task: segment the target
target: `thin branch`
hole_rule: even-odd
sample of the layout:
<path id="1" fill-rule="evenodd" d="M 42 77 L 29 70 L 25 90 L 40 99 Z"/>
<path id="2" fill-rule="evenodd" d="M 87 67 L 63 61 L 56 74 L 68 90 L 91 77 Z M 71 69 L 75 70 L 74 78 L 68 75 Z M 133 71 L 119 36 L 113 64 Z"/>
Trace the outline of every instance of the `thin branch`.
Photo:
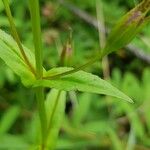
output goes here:
<path id="1" fill-rule="evenodd" d="M 58 74 L 52 76 L 48 76 L 41 78 L 44 79 L 52 79 L 50 80 L 55 79 L 66 76 L 66 75 L 70 75 L 71 74 L 79 71 L 82 70 L 90 65 L 94 63 L 98 60 L 101 60 L 102 58 L 102 56 L 100 55 L 98 55 L 86 63 L 80 66 L 69 71 L 68 71 Z"/>

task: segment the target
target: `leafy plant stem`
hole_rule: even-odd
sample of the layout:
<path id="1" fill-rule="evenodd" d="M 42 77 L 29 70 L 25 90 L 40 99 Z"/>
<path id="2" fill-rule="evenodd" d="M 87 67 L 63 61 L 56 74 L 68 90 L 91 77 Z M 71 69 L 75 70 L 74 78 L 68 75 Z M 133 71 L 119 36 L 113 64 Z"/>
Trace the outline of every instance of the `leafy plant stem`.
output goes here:
<path id="1" fill-rule="evenodd" d="M 30 63 L 24 51 L 23 47 L 21 43 L 21 41 L 17 32 L 17 30 L 15 26 L 15 24 L 13 20 L 12 14 L 10 9 L 9 2 L 8 0 L 2 0 L 5 8 L 6 12 L 8 18 L 12 33 L 12 35 L 16 41 L 22 55 L 25 62 L 28 66 L 31 72 L 35 75 L 35 70 L 31 64 Z"/>
<path id="2" fill-rule="evenodd" d="M 35 50 L 35 54 L 36 64 L 37 77 L 38 79 L 42 78 L 43 74 L 43 69 L 42 65 L 43 61 L 42 44 L 41 33 L 40 20 L 39 1 L 37 0 L 29 0 L 29 4 L 31 19 L 32 23 L 33 37 L 35 38 L 33 38 Z"/>
<path id="3" fill-rule="evenodd" d="M 43 73 L 43 65 L 42 67 L 43 62 L 42 45 L 41 33 L 40 20 L 39 2 L 38 0 L 29 0 L 29 4 L 31 17 L 32 26 L 33 34 L 33 38 L 35 50 L 36 69 L 36 78 L 38 79 L 42 79 Z M 41 125 L 42 140 L 41 149 L 44 150 L 45 148 L 45 140 L 47 133 L 47 120 L 45 107 L 44 102 L 44 91 L 42 87 L 37 87 L 36 90 L 36 97 L 38 105 L 39 114 Z"/>
<path id="4" fill-rule="evenodd" d="M 42 133 L 41 141 L 42 139 L 41 144 L 41 149 L 44 150 L 45 146 L 45 141 L 47 133 L 47 121 L 45 108 L 44 101 L 44 89 L 41 87 L 39 87 L 35 89 L 36 94 L 37 104 L 39 112 L 40 121 L 41 125 L 41 135 Z"/>

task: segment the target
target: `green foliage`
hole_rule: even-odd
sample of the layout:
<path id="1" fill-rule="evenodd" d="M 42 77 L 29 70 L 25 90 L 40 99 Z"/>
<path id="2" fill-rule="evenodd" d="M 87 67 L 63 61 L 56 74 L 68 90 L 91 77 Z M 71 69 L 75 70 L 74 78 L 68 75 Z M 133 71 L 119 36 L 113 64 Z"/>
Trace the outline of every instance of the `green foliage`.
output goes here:
<path id="1" fill-rule="evenodd" d="M 0 1 L 0 12 L 4 10 L 5 9 L 2 1 Z M 13 3 L 11 2 L 13 1 L 9 1 L 9 4 Z"/>
<path id="2" fill-rule="evenodd" d="M 85 120 L 83 119 L 87 116 L 86 115 L 90 109 L 91 99 L 92 98 L 91 95 L 92 94 L 86 93 L 82 95 L 81 94 L 80 100 L 78 104 L 74 109 L 73 115 L 72 119 L 73 125 L 77 127 L 81 125 L 81 123 Z"/>
<path id="3" fill-rule="evenodd" d="M 107 132 L 110 137 L 111 141 L 112 141 L 112 145 L 113 145 L 115 150 L 122 150 L 123 148 L 123 146 L 120 140 L 119 141 L 119 137 L 118 137 L 113 129 L 108 127 L 107 130 L 108 128 Z"/>
<path id="4" fill-rule="evenodd" d="M 14 135 L 16 136 L 12 135 L 7 135 L 6 133 L 5 137 L 4 135 L 2 139 L 1 137 L 0 145 L 0 149 L 10 149 L 14 150 L 19 149 L 28 149 L 29 148 L 29 144 L 25 142 L 24 138 L 21 136 Z"/>
<path id="5" fill-rule="evenodd" d="M 119 87 L 120 85 L 123 89 L 123 91 L 125 91 L 130 95 L 131 95 L 135 98 L 137 102 L 136 102 L 138 106 L 137 107 L 135 112 L 134 109 L 135 106 L 131 106 L 127 104 L 128 105 L 122 103 L 121 108 L 121 112 L 125 112 L 127 115 L 130 121 L 131 125 L 131 127 L 136 137 L 140 138 L 141 140 L 145 133 L 145 130 L 142 122 L 141 121 L 139 114 L 140 108 L 145 103 L 146 99 L 146 92 L 149 87 L 145 88 L 141 88 L 139 85 L 139 83 L 136 77 L 128 73 L 126 73 L 124 79 L 119 79 L 122 80 L 122 84 L 119 83 Z M 142 78 L 144 79 L 145 77 L 145 72 L 150 72 L 146 69 L 144 73 Z M 146 83 L 145 82 L 143 87 L 145 87 Z M 142 84 L 144 83 L 140 83 L 140 85 Z M 143 99 L 144 101 L 141 100 Z M 146 114 L 148 114 L 147 112 Z M 144 94 L 141 94 L 142 93 Z"/>
<path id="6" fill-rule="evenodd" d="M 10 128 L 14 123 L 18 117 L 18 116 L 20 112 L 20 108 L 16 106 L 13 106 L 7 110 L 7 113 L 6 111 L 3 117 L 2 116 L 0 123 L 1 121 L 0 126 L 0 137 L 4 134 L 6 134 Z"/>
<path id="7" fill-rule="evenodd" d="M 5 31 L 0 30 L 0 51 L 1 55 L 0 56 L 4 61 L 16 74 L 20 76 L 23 83 L 27 86 L 32 85 L 35 79 L 35 78 L 31 71 L 30 71 L 28 67 L 25 63 L 18 47 L 16 43 L 11 36 L 10 36 L 4 32 Z M 30 61 L 34 66 L 35 63 L 34 58 L 34 54 L 28 49 L 23 46 L 28 57 Z"/>
<path id="8" fill-rule="evenodd" d="M 0 3 L 0 10 L 1 12 L 4 8 L 2 1 Z"/>
<path id="9" fill-rule="evenodd" d="M 37 116 L 33 95 L 30 99 L 24 92 L 28 93 L 28 89 L 18 88 L 18 80 L 14 80 L 14 75 L 3 66 L 1 61 L 0 86 L 1 86 L 0 107 L 0 132 L 0 149 L 45 149 L 55 149 L 57 141 L 57 149 L 70 149 L 74 150 L 95 149 L 113 149 L 117 150 L 130 149 L 138 149 L 141 145 L 149 147 L 150 121 L 149 115 L 150 115 L 149 107 L 150 89 L 149 80 L 150 72 L 149 68 L 143 68 L 147 65 L 138 63 L 135 67 L 136 75 L 131 72 L 131 64 L 124 62 L 122 63 L 128 70 L 128 72 L 124 70 L 124 76 L 120 70 L 114 69 L 113 62 L 119 63 L 120 59 L 114 60 L 110 56 L 112 65 L 110 82 L 103 80 L 97 76 L 101 73 L 96 65 L 91 67 L 91 63 L 88 63 L 89 70 L 97 75 L 83 71 L 77 68 L 70 67 L 59 67 L 58 63 L 60 61 L 57 55 L 56 48 L 52 45 L 61 43 L 61 38 L 57 39 L 50 37 L 52 44 L 41 45 L 40 23 L 38 6 L 34 5 L 34 1 L 30 1 L 31 16 L 34 38 L 34 42 L 35 52 L 33 52 L 23 45 L 21 45 L 26 56 L 27 56 L 27 61 L 24 57 L 18 46 L 18 42 L 13 34 L 14 39 L 2 30 L 0 30 L 0 57 L 10 69 L 20 77 L 24 85 L 36 89 L 36 93 L 40 118 L 40 122 Z M 79 21 L 65 10 L 59 8 L 58 4 L 52 3 L 48 3 L 45 13 L 49 11 L 53 15 L 54 21 L 42 16 L 42 27 L 49 32 L 49 25 L 65 39 L 66 33 L 66 25 L 72 24 L 74 43 L 73 47 L 75 51 L 73 60 L 71 63 L 77 66 L 95 56 L 99 45 L 96 31 Z M 97 56 L 99 58 L 123 47 L 130 42 L 141 29 L 148 20 L 144 17 L 149 9 L 149 1 L 144 1 L 129 12 L 119 21 L 110 34 L 106 42 L 106 46 L 102 53 Z M 11 1 L 14 17 L 14 21 L 17 26 L 25 45 L 29 45 L 32 50 L 33 46 L 31 38 L 30 24 L 28 14 L 24 14 L 28 9 L 24 6 L 27 2 L 17 3 L 20 1 Z M 106 24 L 110 26 L 125 10 L 125 5 L 131 7 L 132 1 L 113 0 L 112 2 L 104 0 L 104 14 L 106 14 Z M 142 48 L 147 48 L 147 53 L 149 49 L 148 37 L 149 29 L 147 26 L 148 30 L 144 29 L 142 34 L 132 42 Z M 79 4 L 80 7 L 91 12 L 94 16 L 95 12 L 95 2 L 90 0 L 82 1 L 75 0 L 74 3 Z M 0 12 L 2 12 L 0 17 L 2 29 L 7 30 L 8 24 L 6 21 L 6 17 L 3 12 L 4 8 L 0 3 Z M 44 66 L 55 67 L 46 72 L 42 63 L 42 49 L 45 54 Z M 132 102 L 131 98 L 125 95 L 124 92 L 134 99 L 134 104 L 118 101 L 121 99 Z M 122 58 L 126 60 L 127 54 L 123 51 L 119 51 Z M 36 75 L 32 73 L 29 63 L 38 72 Z M 47 89 L 52 88 L 48 94 L 44 104 L 44 97 Z M 46 1 L 40 1 L 43 14 L 45 2 Z M 104 94 L 108 96 L 90 94 L 90 93 Z M 7 96 L 7 88 L 11 93 Z M 88 92 L 82 94 L 75 91 Z M 75 72 L 66 74 L 74 69 Z M 12 101 L 6 100 L 9 97 Z M 141 71 L 139 66 L 143 66 Z M 47 119 L 43 119 L 44 114 Z M 49 45 L 51 49 L 48 52 Z M 70 101 L 71 105 L 67 106 Z M 132 61 L 134 64 L 135 58 Z M 117 90 L 120 89 L 123 93 Z M 110 3 L 112 4 L 110 10 Z M 15 106 L 8 106 L 13 104 Z"/>
<path id="10" fill-rule="evenodd" d="M 116 25 L 112 30 L 107 40 L 106 45 L 103 51 L 103 55 L 106 55 L 123 47 L 129 43 L 137 34 L 143 27 L 144 24 L 148 22 L 146 21 L 145 17 L 148 12 L 149 12 L 150 8 L 149 1 L 142 1 L 142 2 L 120 19 Z"/>
<path id="11" fill-rule="evenodd" d="M 67 93 L 63 91 L 59 91 L 55 89 L 52 89 L 48 95 L 47 96 L 45 103 L 47 117 L 48 123 L 47 145 L 48 149 L 50 150 L 55 148 L 58 135 L 60 127 L 61 127 L 61 125 L 65 110 L 66 94 Z"/>
<path id="12" fill-rule="evenodd" d="M 82 149 L 88 145 L 88 144 L 94 148 L 106 146 L 110 142 L 111 142 L 115 150 L 116 149 L 124 149 L 125 143 L 129 139 L 127 147 L 135 147 L 137 143 L 140 143 L 140 141 L 145 141 L 150 138 L 145 137 L 146 133 L 145 132 L 145 128 L 140 116 L 141 116 L 140 112 L 142 109 L 144 112 L 144 116 L 141 117 L 147 117 L 147 121 L 146 125 L 148 125 L 148 112 L 149 108 L 144 106 L 146 105 L 148 106 L 149 100 L 147 102 L 145 97 L 149 97 L 147 90 L 149 89 L 150 85 L 148 85 L 149 77 L 150 74 L 149 69 L 146 69 L 142 76 L 142 80 L 139 84 L 139 82 L 136 77 L 132 74 L 126 73 L 124 77 L 121 76 L 121 72 L 117 70 L 113 71 L 112 79 L 111 81 L 119 87 L 130 95 L 131 94 L 135 98 L 136 104 L 132 105 L 118 101 L 113 101 L 113 104 L 111 99 L 117 99 L 108 97 L 104 98 L 96 97 L 89 96 L 83 100 L 86 102 L 86 100 L 90 99 L 90 108 L 87 108 L 88 110 L 82 119 L 78 121 L 78 125 L 74 124 L 76 119 L 69 116 L 67 117 L 69 121 L 64 120 L 63 128 L 64 128 L 67 134 L 62 137 L 63 141 L 58 142 L 58 148 L 62 146 L 65 149 L 75 149 L 72 147 L 78 147 L 78 149 Z M 124 120 L 122 121 L 130 124 L 130 139 L 126 138 L 128 137 L 123 137 L 119 140 L 118 134 L 122 134 L 120 132 L 124 132 L 123 129 L 120 131 L 120 126 L 123 128 L 123 124 L 122 127 L 117 121 L 119 118 Z M 79 99 L 79 105 L 75 106 L 73 116 L 78 116 L 79 114 L 78 112 L 83 109 L 84 111 L 86 104 L 81 107 L 80 102 L 84 96 L 87 97 L 85 92 Z M 107 107 L 113 107 L 108 117 L 108 115 L 104 110 L 109 108 Z M 139 88 L 142 93 L 140 97 L 136 95 Z M 140 87 L 132 85 L 132 81 L 136 85 L 141 84 L 145 86 Z M 93 99 L 102 99 L 98 103 L 94 102 Z M 100 142 L 94 144 L 90 141 L 96 141 L 98 140 L 102 141 Z M 103 104 L 103 101 L 109 101 L 109 105 Z M 126 116 L 130 120 L 126 122 Z M 130 79 L 131 84 L 128 83 Z M 78 138 L 80 139 L 80 144 L 79 142 Z M 65 144 L 61 143 L 64 141 Z M 99 121 L 100 117 L 102 119 Z M 108 140 L 107 135 L 110 140 Z M 72 139 L 74 142 L 72 144 Z M 144 111 L 142 108 L 144 107 Z M 74 138 L 70 138 L 70 136 Z M 81 143 L 82 138 L 82 145 Z"/>
<path id="13" fill-rule="evenodd" d="M 72 70 L 72 68 L 63 67 L 61 68 L 54 68 L 45 73 L 44 77 L 45 79 L 44 80 L 40 80 L 35 83 L 36 86 L 41 86 L 45 87 L 56 88 L 60 90 L 64 90 L 68 91 L 77 90 L 84 92 L 88 92 L 100 94 L 104 94 L 120 98 L 121 99 L 126 100 L 130 102 L 132 102 L 132 100 L 124 94 L 111 85 L 106 81 L 103 80 L 96 76 L 89 73 L 87 73 L 83 71 L 79 71 L 68 76 L 56 79 L 49 80 L 45 78 L 52 76 L 66 72 Z"/>

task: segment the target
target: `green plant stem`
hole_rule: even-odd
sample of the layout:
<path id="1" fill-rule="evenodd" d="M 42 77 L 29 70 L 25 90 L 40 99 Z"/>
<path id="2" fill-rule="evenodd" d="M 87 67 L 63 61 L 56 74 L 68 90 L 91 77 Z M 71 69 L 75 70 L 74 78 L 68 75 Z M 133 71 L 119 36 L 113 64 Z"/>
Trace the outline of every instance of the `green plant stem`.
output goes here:
<path id="1" fill-rule="evenodd" d="M 31 17 L 32 24 L 33 36 L 35 38 L 33 38 L 35 50 L 35 54 L 36 64 L 37 77 L 38 79 L 42 78 L 43 74 L 43 69 L 42 65 L 43 61 L 42 44 L 41 33 L 40 21 L 39 6 L 39 1 L 37 0 L 29 0 L 29 4 Z"/>
<path id="2" fill-rule="evenodd" d="M 40 20 L 39 2 L 38 0 L 29 0 L 29 4 L 31 17 L 32 27 L 33 34 L 33 38 L 35 50 L 36 69 L 36 78 L 38 79 L 42 79 L 43 73 L 43 62 L 42 45 L 41 33 Z M 37 87 L 36 90 L 36 97 L 38 105 L 39 114 L 41 125 L 42 141 L 41 145 L 41 149 L 43 150 L 45 149 L 45 145 L 47 132 L 47 120 L 45 107 L 44 102 L 44 89 L 41 87 Z"/>
<path id="3" fill-rule="evenodd" d="M 46 141 L 45 141 L 47 133 L 47 121 L 45 108 L 44 101 L 44 91 L 42 90 L 45 90 L 41 87 L 39 87 L 35 89 L 36 95 L 37 103 L 39 114 L 41 126 L 41 132 L 42 136 L 41 141 L 42 139 L 41 144 L 41 149 L 44 150 L 45 144 Z"/>
<path id="4" fill-rule="evenodd" d="M 73 73 L 77 72 L 91 65 L 97 61 L 102 59 L 102 55 L 99 55 L 95 57 L 86 63 L 76 68 L 69 71 L 68 71 L 58 74 L 51 76 L 43 77 L 43 79 L 53 79 L 60 78 L 64 76 L 69 75 Z"/>
<path id="5" fill-rule="evenodd" d="M 15 26 L 15 24 L 13 20 L 12 14 L 10 9 L 9 2 L 8 0 L 2 0 L 5 8 L 6 12 L 8 18 L 12 33 L 13 38 L 15 39 L 22 55 L 25 62 L 28 66 L 31 72 L 35 75 L 35 70 L 29 61 L 24 51 L 23 47 L 21 43 L 21 41 L 17 32 L 17 30 Z"/>

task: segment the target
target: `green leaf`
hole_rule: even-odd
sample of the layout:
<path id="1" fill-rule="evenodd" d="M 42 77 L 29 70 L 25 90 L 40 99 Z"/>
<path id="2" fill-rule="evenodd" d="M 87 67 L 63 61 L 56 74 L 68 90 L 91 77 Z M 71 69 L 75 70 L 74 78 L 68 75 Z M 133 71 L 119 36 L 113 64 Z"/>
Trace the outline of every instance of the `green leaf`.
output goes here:
<path id="1" fill-rule="evenodd" d="M 133 130 L 134 130 L 135 134 L 137 137 L 142 139 L 145 133 L 145 131 L 143 123 L 142 124 L 141 119 L 139 113 L 136 112 L 139 112 L 134 110 L 139 108 L 137 107 L 136 109 L 134 105 L 129 105 L 126 103 L 121 103 L 120 106 L 124 112 L 127 116 L 129 120 L 130 124 L 131 125 Z M 138 105 L 141 104 L 142 100 L 143 99 L 145 98 L 140 96 L 142 95 L 138 93 L 141 93 L 142 87 L 140 90 L 140 85 L 134 76 L 130 74 L 126 74 L 124 80 L 122 80 L 122 84 L 121 86 L 123 91 L 125 91 L 130 95 L 132 95 L 135 99 L 135 100 Z M 135 86 L 132 85 L 134 84 Z M 146 108 L 145 106 L 145 108 L 144 111 Z M 141 103 L 140 101 L 141 99 Z"/>
<path id="2" fill-rule="evenodd" d="M 132 126 L 129 133 L 129 135 L 128 140 L 126 148 L 128 150 L 133 150 L 135 146 L 136 142 L 136 138 L 135 133 L 133 128 L 132 130 Z"/>
<path id="3" fill-rule="evenodd" d="M 0 121 L 0 135 L 2 135 L 6 133 L 14 123 L 19 115 L 20 113 L 20 108 L 17 106 L 14 106 L 10 107 L 2 117 Z"/>
<path id="4" fill-rule="evenodd" d="M 50 150 L 54 149 L 55 148 L 58 135 L 62 121 L 64 115 L 65 109 L 66 96 L 66 92 L 65 91 L 61 91 L 54 89 L 52 89 L 50 93 L 47 96 L 45 104 L 47 117 L 48 123 L 48 134 L 47 145 L 49 149 Z"/>
<path id="5" fill-rule="evenodd" d="M 121 106 L 126 114 L 127 114 L 130 124 L 131 125 L 133 130 L 134 130 L 135 134 L 138 138 L 142 139 L 145 133 L 144 128 L 144 126 L 141 121 L 140 117 L 137 112 L 133 110 L 136 110 L 130 105 L 124 103 L 123 105 L 123 103 L 119 106 Z"/>
<path id="6" fill-rule="evenodd" d="M 2 1 L 0 1 L 0 10 L 1 12 L 4 8 Z"/>
<path id="7" fill-rule="evenodd" d="M 86 125 L 85 123 L 83 128 L 82 131 L 84 131 L 89 132 L 94 133 L 92 132 L 97 133 L 102 136 L 107 133 L 109 127 L 109 123 L 105 120 L 100 120 L 102 121 L 92 121 L 86 123 Z"/>
<path id="8" fill-rule="evenodd" d="M 0 140 L 0 149 L 3 150 L 11 150 L 9 149 L 14 150 L 29 150 L 30 145 L 26 142 L 28 141 L 25 141 L 24 137 L 20 135 L 15 135 L 7 134 L 3 136 Z"/>
<path id="9" fill-rule="evenodd" d="M 142 2 L 130 11 L 124 16 L 120 19 L 116 25 L 112 30 L 109 36 L 108 37 L 105 47 L 103 51 L 103 56 L 108 54 L 121 48 L 128 44 L 136 35 L 143 27 L 147 22 L 147 20 L 145 17 L 148 12 L 150 9 L 150 1 L 148 0 L 143 0 Z"/>
<path id="10" fill-rule="evenodd" d="M 123 146 L 120 139 L 119 138 L 117 134 L 112 128 L 113 127 L 108 127 L 107 129 L 107 133 L 109 136 L 112 142 L 112 144 L 115 150 L 123 150 Z"/>
<path id="11" fill-rule="evenodd" d="M 124 91 L 130 96 L 138 102 L 142 101 L 140 102 L 142 102 L 143 97 L 144 98 L 142 94 L 141 93 L 141 92 L 143 88 L 142 86 L 142 89 L 138 79 L 132 74 L 128 72 L 127 71 L 124 75 L 124 79 L 122 79 L 122 85 L 123 91 Z"/>
<path id="12" fill-rule="evenodd" d="M 25 63 L 22 56 L 17 44 L 13 38 L 9 35 L 3 31 L 1 29 L 0 31 L 0 57 L 15 73 L 19 76 L 20 76 L 22 81 L 25 86 L 29 86 L 32 85 L 35 80 L 35 78 L 34 76 L 28 67 Z M 28 58 L 30 62 L 33 66 L 35 66 L 35 62 L 34 55 L 30 50 L 23 46 L 23 47 Z"/>
<path id="13" fill-rule="evenodd" d="M 89 110 L 92 98 L 91 94 L 87 93 L 83 93 L 79 98 L 79 103 L 74 109 L 73 118 L 72 116 L 73 122 L 73 123 L 77 128 L 80 124 L 81 126 L 82 121 L 83 121 L 90 110 Z"/>
<path id="14" fill-rule="evenodd" d="M 69 91 L 76 90 L 84 92 L 88 92 L 100 94 L 104 94 L 116 97 L 130 102 L 133 102 L 131 98 L 130 98 L 120 91 L 114 87 L 109 83 L 107 81 L 103 80 L 97 76 L 83 71 L 79 71 L 75 73 L 59 78 L 49 80 L 45 78 L 47 77 L 62 73 L 68 71 L 72 70 L 74 68 L 61 67 L 59 68 L 54 68 L 45 73 L 44 78 L 46 79 L 36 81 L 35 85 L 33 86 L 40 86 L 54 88 L 61 90 Z"/>
<path id="15" fill-rule="evenodd" d="M 76 140 L 72 139 L 74 140 L 68 140 L 68 138 L 63 138 L 59 139 L 57 147 L 58 150 L 85 150 L 86 147 L 90 147 L 92 149 L 93 147 L 93 150 L 96 146 L 96 149 L 100 149 L 98 146 L 100 142 L 99 141 L 101 140 L 84 140 L 80 139 Z"/>
<path id="16" fill-rule="evenodd" d="M 149 101 L 150 97 L 150 91 L 149 93 L 150 89 L 149 79 L 150 75 L 150 69 L 148 68 L 146 68 L 143 73 L 142 81 L 143 79 L 142 87 L 143 91 L 140 92 L 143 92 L 144 96 L 143 101 L 144 99 L 143 109 L 144 107 L 144 112 L 145 120 L 147 125 L 148 131 L 149 134 L 150 132 L 150 108 L 149 110 L 150 103 L 150 99 Z"/>

